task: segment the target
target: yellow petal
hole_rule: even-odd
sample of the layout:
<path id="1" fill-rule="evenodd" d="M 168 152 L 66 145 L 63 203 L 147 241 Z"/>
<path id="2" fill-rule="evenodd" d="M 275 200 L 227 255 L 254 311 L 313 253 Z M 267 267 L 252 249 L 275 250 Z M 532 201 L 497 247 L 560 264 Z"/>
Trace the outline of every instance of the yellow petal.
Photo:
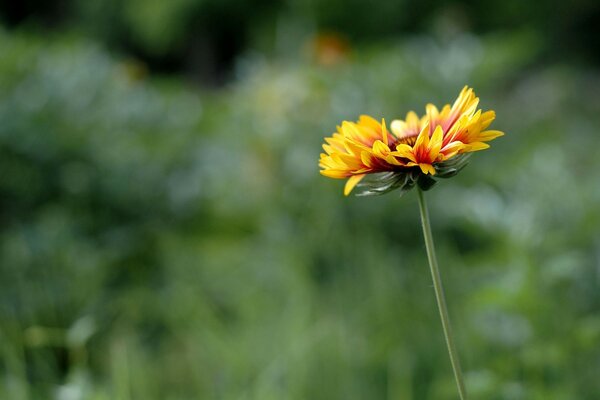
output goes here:
<path id="1" fill-rule="evenodd" d="M 385 160 L 386 162 L 392 165 L 401 166 L 405 165 L 404 164 L 396 159 L 397 158 L 392 155 L 391 154 L 387 156 L 386 155 Z"/>
<path id="2" fill-rule="evenodd" d="M 433 119 L 438 116 L 439 112 L 436 106 L 430 103 L 426 105 L 426 113 L 431 117 L 429 118 Z"/>
<path id="3" fill-rule="evenodd" d="M 338 151 L 344 151 L 344 146 L 343 142 L 344 142 L 342 138 L 339 138 L 339 134 L 337 138 L 335 133 L 334 136 L 325 138 L 326 143 L 330 145 Z"/>
<path id="4" fill-rule="evenodd" d="M 360 158 L 355 155 L 349 155 L 341 153 L 336 154 L 337 157 L 332 157 L 335 159 L 338 157 L 348 168 L 353 169 L 359 168 L 363 166 L 362 165 Z"/>
<path id="5" fill-rule="evenodd" d="M 418 164 L 421 170 L 424 174 L 428 174 L 435 175 L 435 168 L 430 164 L 424 163 L 420 163 Z"/>
<path id="6" fill-rule="evenodd" d="M 364 137 L 363 136 L 361 132 L 357 127 L 356 124 L 347 121 L 343 121 L 341 129 L 343 134 L 345 138 L 352 138 L 358 140 L 359 140 Z"/>
<path id="7" fill-rule="evenodd" d="M 367 167 L 372 168 L 373 166 L 372 158 L 372 154 L 367 151 L 363 151 L 361 154 L 361 160 L 363 164 Z"/>
<path id="8" fill-rule="evenodd" d="M 481 116 L 480 121 L 481 125 L 481 129 L 485 129 L 492 123 L 495 118 L 495 112 L 493 111 L 485 111 Z"/>
<path id="9" fill-rule="evenodd" d="M 496 130 L 486 130 L 488 131 L 481 132 L 478 138 L 479 140 L 484 141 L 489 141 L 504 135 L 504 132 Z"/>
<path id="10" fill-rule="evenodd" d="M 367 115 L 361 115 L 359 118 L 359 124 L 362 125 L 370 127 L 370 128 L 375 130 L 379 130 L 380 126 L 377 120 Z"/>
<path id="11" fill-rule="evenodd" d="M 437 156 L 442 146 L 443 130 L 441 126 L 437 126 L 430 140 L 429 149 L 430 158 L 434 160 Z"/>
<path id="12" fill-rule="evenodd" d="M 479 98 L 475 97 L 468 103 L 463 111 L 464 114 L 468 114 L 469 115 L 474 113 L 477 108 L 479 102 Z"/>
<path id="13" fill-rule="evenodd" d="M 382 119 L 381 125 L 382 131 L 382 135 L 383 143 L 387 146 L 389 145 L 388 136 L 388 132 L 385 123 L 385 119 Z"/>
<path id="14" fill-rule="evenodd" d="M 375 155 L 381 157 L 385 157 L 390 152 L 390 148 L 380 140 L 376 140 L 373 144 L 372 150 Z"/>
<path id="15" fill-rule="evenodd" d="M 406 130 L 406 124 L 404 121 L 400 120 L 393 120 L 391 123 L 390 128 L 392 132 L 396 137 L 400 138 L 404 137 Z"/>
<path id="16" fill-rule="evenodd" d="M 409 111 L 406 116 L 406 123 L 409 125 L 415 125 L 419 123 L 420 121 L 417 114 L 413 111 Z"/>
<path id="17" fill-rule="evenodd" d="M 459 95 L 455 101 L 452 107 L 453 110 L 458 110 L 463 108 L 464 106 L 474 94 L 473 95 L 473 90 L 467 86 L 464 86 Z"/>
<path id="18" fill-rule="evenodd" d="M 458 153 L 459 151 L 463 149 L 464 145 L 462 142 L 451 142 L 445 146 L 440 150 L 440 154 L 444 155 L 443 156 L 442 160 L 446 160 L 452 157 Z"/>
<path id="19" fill-rule="evenodd" d="M 344 196 L 348 196 L 350 193 L 359 182 L 364 178 L 365 174 L 361 174 L 363 175 L 354 175 L 349 178 L 346 183 L 344 189 Z"/>
<path id="20" fill-rule="evenodd" d="M 328 177 L 332 178 L 341 179 L 345 178 L 349 176 L 349 174 L 347 171 L 333 170 L 321 170 L 320 173 L 325 176 Z"/>
<path id="21" fill-rule="evenodd" d="M 473 152 L 488 149 L 490 146 L 488 144 L 481 142 L 472 142 L 474 143 L 465 144 L 464 148 L 463 148 L 462 152 Z"/>
<path id="22" fill-rule="evenodd" d="M 347 153 L 356 155 L 360 154 L 363 150 L 370 149 L 370 146 L 367 146 L 359 142 L 352 139 L 348 139 L 344 141 L 344 145 Z"/>
<path id="23" fill-rule="evenodd" d="M 390 153 L 391 155 L 409 159 L 413 162 L 416 162 L 415 156 L 413 152 L 413 148 L 410 146 L 406 144 L 400 144 L 396 146 L 396 151 Z"/>
<path id="24" fill-rule="evenodd" d="M 427 147 L 429 144 L 429 123 L 427 123 L 422 129 L 417 138 L 416 142 L 413 147 L 415 150 L 421 147 Z"/>

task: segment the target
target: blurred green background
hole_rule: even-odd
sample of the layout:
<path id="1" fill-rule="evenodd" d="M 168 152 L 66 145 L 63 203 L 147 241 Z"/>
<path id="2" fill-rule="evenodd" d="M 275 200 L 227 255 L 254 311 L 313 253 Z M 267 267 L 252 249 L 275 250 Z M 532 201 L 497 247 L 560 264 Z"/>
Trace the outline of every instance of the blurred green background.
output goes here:
<path id="1" fill-rule="evenodd" d="M 321 144 L 340 121 L 365 113 L 391 121 L 412 109 L 422 113 L 426 103 L 450 104 L 465 83 L 474 87 L 484 109 L 497 110 L 494 128 L 507 132 L 454 179 L 442 182 L 428 194 L 438 254 L 467 385 L 474 400 L 600 399 L 600 79 L 600 3 L 591 0 L 527 2 L 360 1 L 126 0 L 22 0 L 0 4 L 0 399 L 25 399 L 275 399 L 457 399 L 457 395 L 439 321 L 421 234 L 415 193 L 368 198 L 342 197 L 343 182 L 320 177 L 317 164 Z"/>

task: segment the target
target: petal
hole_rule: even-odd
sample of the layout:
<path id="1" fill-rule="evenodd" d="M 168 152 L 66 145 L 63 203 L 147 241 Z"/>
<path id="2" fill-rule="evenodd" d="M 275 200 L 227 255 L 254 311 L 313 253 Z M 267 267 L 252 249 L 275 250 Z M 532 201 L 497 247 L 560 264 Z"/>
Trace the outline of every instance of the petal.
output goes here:
<path id="1" fill-rule="evenodd" d="M 339 179 L 347 178 L 350 174 L 346 171 L 334 170 L 328 169 L 330 170 L 321 170 L 320 173 L 325 176 L 327 177 Z"/>
<path id="2" fill-rule="evenodd" d="M 339 134 L 334 134 L 334 136 L 325 138 L 326 143 L 327 143 L 337 150 L 339 151 L 343 151 L 345 150 L 343 142 L 343 138 L 339 138 Z M 337 135 L 338 137 L 335 136 Z"/>
<path id="3" fill-rule="evenodd" d="M 392 132 L 396 137 L 400 138 L 404 137 L 404 136 L 406 129 L 406 123 L 403 121 L 398 119 L 392 121 L 390 127 L 390 129 Z"/>
<path id="4" fill-rule="evenodd" d="M 481 129 L 485 129 L 492 123 L 495 118 L 495 112 L 493 111 L 487 111 L 482 114 L 480 119 L 481 125 Z"/>
<path id="5" fill-rule="evenodd" d="M 363 151 L 361 154 L 361 160 L 363 164 L 367 167 L 372 168 L 374 164 L 373 165 L 372 155 L 371 153 L 367 151 Z"/>
<path id="6" fill-rule="evenodd" d="M 435 169 L 431 164 L 425 163 L 420 163 L 418 164 L 421 170 L 424 174 L 428 174 L 435 175 Z"/>
<path id="7" fill-rule="evenodd" d="M 389 145 L 388 136 L 388 132 L 385 123 L 385 119 L 382 119 L 381 125 L 382 135 L 382 139 L 383 143 L 387 146 Z"/>
<path id="8" fill-rule="evenodd" d="M 348 196 L 350 193 L 359 182 L 364 178 L 365 174 L 360 174 L 362 175 L 354 175 L 349 178 L 346 183 L 344 189 L 344 196 Z"/>
<path id="9" fill-rule="evenodd" d="M 396 151 L 390 153 L 391 155 L 399 157 L 406 158 L 412 161 L 412 162 L 416 162 L 416 159 L 412 147 L 406 144 L 400 144 L 396 146 Z"/>
<path id="10" fill-rule="evenodd" d="M 430 103 L 426 105 L 426 112 L 430 117 L 430 119 L 435 119 L 439 114 L 439 112 L 436 106 Z"/>
<path id="11" fill-rule="evenodd" d="M 380 127 L 378 121 L 371 117 L 367 115 L 361 115 L 359 118 L 358 123 L 361 125 L 367 126 L 373 129 L 378 130 Z"/>
<path id="12" fill-rule="evenodd" d="M 390 153 L 390 148 L 380 140 L 376 140 L 373 144 L 373 148 L 372 148 L 374 156 L 375 155 L 383 158 L 386 156 Z"/>
<path id="13" fill-rule="evenodd" d="M 429 144 L 429 124 L 428 122 L 422 129 L 417 138 L 416 142 L 413 147 L 413 149 L 417 150 L 419 148 L 423 147 L 427 147 Z"/>
<path id="14" fill-rule="evenodd" d="M 490 146 L 488 144 L 481 142 L 475 142 L 467 144 L 466 144 L 461 152 L 473 152 L 488 149 Z"/>
<path id="15" fill-rule="evenodd" d="M 463 102 L 464 102 L 468 92 L 473 90 L 468 87 L 470 86 L 465 85 L 459 94 L 452 107 L 452 109 L 455 109 L 461 107 Z"/>
<path id="16" fill-rule="evenodd" d="M 417 125 L 420 121 L 417 114 L 413 111 L 409 111 L 406 116 L 406 122 L 407 124 L 412 126 Z"/>
<path id="17" fill-rule="evenodd" d="M 434 160 L 437 156 L 442 146 L 443 130 L 441 126 L 437 126 L 430 140 L 429 149 L 430 158 Z"/>
<path id="18" fill-rule="evenodd" d="M 362 164 L 360 158 L 354 155 L 350 155 L 342 153 L 334 153 L 331 157 L 335 162 L 344 166 L 348 169 L 356 169 L 362 167 Z"/>
<path id="19" fill-rule="evenodd" d="M 446 160 L 452 157 L 457 154 L 457 153 L 463 149 L 464 145 L 462 142 L 452 142 L 446 145 L 440 150 L 440 154 L 442 154 L 443 155 L 442 160 Z"/>
<path id="20" fill-rule="evenodd" d="M 401 162 L 395 157 L 391 154 L 385 157 L 385 161 L 389 164 L 397 166 L 402 166 L 406 165 L 402 162 Z"/>
<path id="21" fill-rule="evenodd" d="M 479 140 L 484 141 L 489 141 L 504 135 L 504 132 L 497 130 L 486 130 L 488 131 L 481 132 L 478 138 Z"/>

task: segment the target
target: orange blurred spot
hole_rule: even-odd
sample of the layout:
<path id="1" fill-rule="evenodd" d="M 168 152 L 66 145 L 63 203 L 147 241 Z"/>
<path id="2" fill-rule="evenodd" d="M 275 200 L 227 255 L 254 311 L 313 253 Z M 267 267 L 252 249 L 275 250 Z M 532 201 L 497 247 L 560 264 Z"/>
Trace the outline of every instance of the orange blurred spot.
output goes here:
<path id="1" fill-rule="evenodd" d="M 131 83 L 142 81 L 147 78 L 149 73 L 148 68 L 146 64 L 136 59 L 129 58 L 125 60 L 120 63 L 121 68 L 128 81 Z"/>
<path id="2" fill-rule="evenodd" d="M 309 41 L 311 57 L 319 64 L 325 66 L 333 66 L 345 62 L 350 54 L 350 45 L 347 39 L 339 34 L 330 32 L 328 33 L 319 33 Z"/>

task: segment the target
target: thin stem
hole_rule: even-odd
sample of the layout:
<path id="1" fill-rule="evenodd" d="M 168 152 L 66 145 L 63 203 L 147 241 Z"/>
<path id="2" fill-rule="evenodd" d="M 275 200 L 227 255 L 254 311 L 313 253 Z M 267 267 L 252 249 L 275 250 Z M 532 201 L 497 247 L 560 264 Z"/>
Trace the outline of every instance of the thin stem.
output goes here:
<path id="1" fill-rule="evenodd" d="M 448 312 L 445 300 L 444 291 L 435 254 L 435 250 L 430 225 L 428 211 L 422 190 L 417 187 L 422 226 L 427 253 L 428 259 L 433 281 L 435 293 L 449 355 L 458 389 L 461 400 L 466 400 L 467 398 L 462 372 L 452 333 Z"/>

